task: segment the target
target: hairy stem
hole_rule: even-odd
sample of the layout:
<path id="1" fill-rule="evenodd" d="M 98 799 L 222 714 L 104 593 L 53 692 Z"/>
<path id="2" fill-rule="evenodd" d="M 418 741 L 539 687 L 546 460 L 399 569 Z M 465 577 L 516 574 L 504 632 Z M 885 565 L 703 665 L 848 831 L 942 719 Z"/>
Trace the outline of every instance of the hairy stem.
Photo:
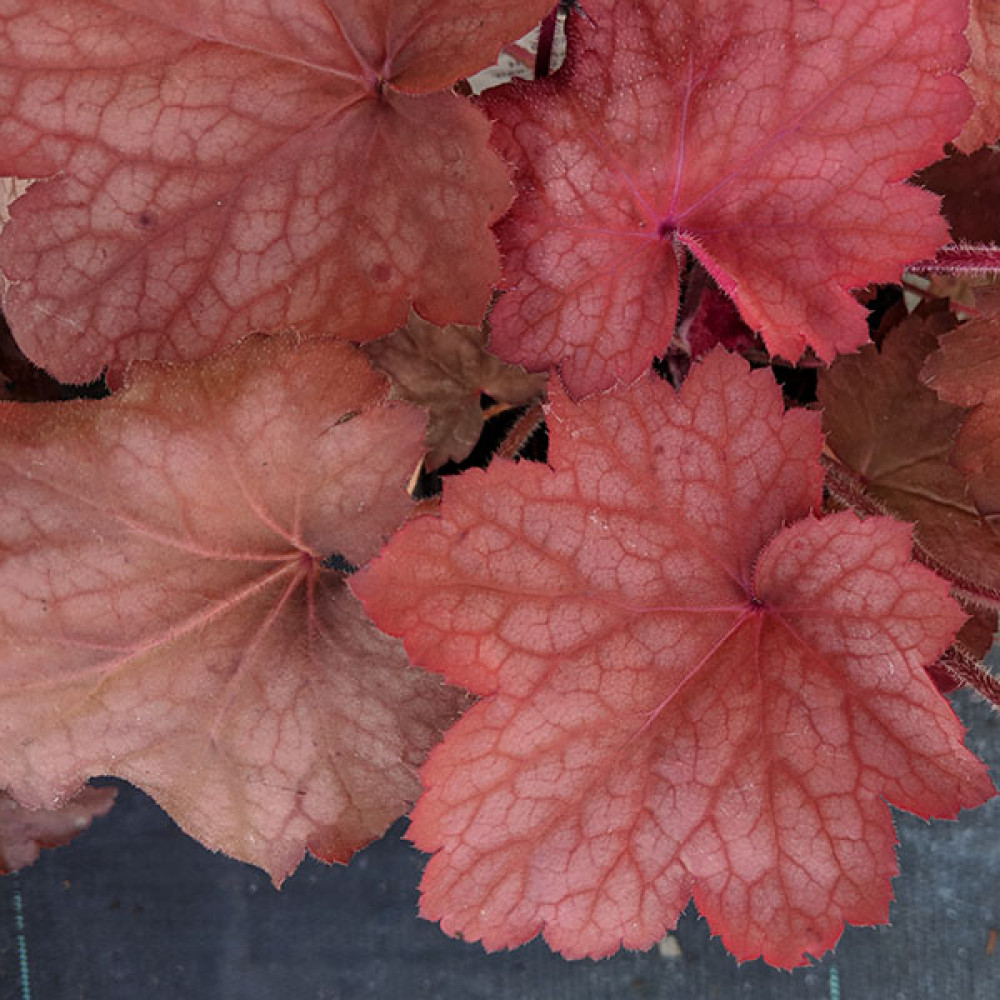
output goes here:
<path id="1" fill-rule="evenodd" d="M 971 687 L 996 709 L 1000 710 L 1000 681 L 995 677 L 970 653 L 957 641 L 942 654 L 937 663 L 945 672 L 961 685 Z"/>
<path id="2" fill-rule="evenodd" d="M 526 445 L 531 437 L 541 425 L 544 419 L 542 404 L 538 403 L 530 407 L 514 424 L 504 440 L 497 449 L 496 457 L 504 459 L 514 459 Z"/>
<path id="3" fill-rule="evenodd" d="M 947 245 L 938 250 L 934 258 L 916 262 L 908 266 L 907 270 L 918 275 L 944 274 L 956 276 L 1000 277 L 1000 246 L 993 244 L 982 244 L 962 243 Z"/>

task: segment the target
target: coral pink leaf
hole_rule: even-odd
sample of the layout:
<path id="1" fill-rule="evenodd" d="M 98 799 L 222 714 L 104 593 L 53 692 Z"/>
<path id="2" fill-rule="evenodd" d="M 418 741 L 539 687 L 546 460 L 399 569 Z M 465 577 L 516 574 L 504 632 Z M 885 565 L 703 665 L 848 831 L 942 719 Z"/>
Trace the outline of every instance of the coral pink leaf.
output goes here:
<path id="1" fill-rule="evenodd" d="M 1000 138 L 1000 7 L 995 0 L 971 0 L 971 6 L 968 35 L 972 51 L 971 61 L 963 75 L 970 87 L 976 102 L 975 111 L 956 141 L 956 145 L 964 152 L 970 152 L 986 143 L 991 143 Z"/>
<path id="2" fill-rule="evenodd" d="M 90 826 L 93 819 L 106 815 L 114 804 L 118 789 L 111 787 L 98 788 L 87 786 L 68 802 L 51 809 L 30 810 L 20 805 L 7 794 L 0 792 L 0 874 L 5 874 L 33 863 L 38 857 L 42 849 L 65 845 Z"/>
<path id="3" fill-rule="evenodd" d="M 872 281 L 897 280 L 902 264 L 931 254 L 949 235 L 932 196 L 902 183 L 912 171 L 940 157 L 943 144 L 960 130 L 972 103 L 957 75 L 969 53 L 962 34 L 967 9 L 964 0 L 840 0 L 824 4 L 744 0 L 595 0 L 586 8 L 594 23 L 572 18 L 570 56 L 559 75 L 543 84 L 486 92 L 481 103 L 495 120 L 494 145 L 516 165 L 519 199 L 497 230 L 505 257 L 506 281 L 513 288 L 492 313 L 494 351 L 533 370 L 558 364 L 570 393 L 580 396 L 636 377 L 669 342 L 676 314 L 678 257 L 690 250 L 708 269 L 773 352 L 795 361 L 809 345 L 826 361 L 868 339 L 863 310 L 848 290 Z"/>
<path id="4" fill-rule="evenodd" d="M 422 452 L 423 416 L 406 404 L 382 404 L 387 388 L 356 350 L 338 341 L 254 338 L 206 363 L 135 365 L 121 394 L 99 402 L 6 404 L 0 410 L 0 462 L 4 466 L 0 526 L 0 783 L 28 808 L 48 808 L 74 792 L 90 775 L 115 774 L 145 789 L 189 832 L 210 847 L 264 867 L 279 883 L 308 849 L 326 860 L 345 860 L 404 811 L 420 789 L 416 768 L 458 707 L 457 695 L 436 678 L 409 668 L 401 645 L 375 630 L 326 557 L 361 565 L 372 556 L 411 507 L 404 486 Z"/>
<path id="5" fill-rule="evenodd" d="M 412 814 L 411 837 L 431 858 L 423 882 L 422 912 L 451 933 L 482 941 L 488 949 L 515 946 L 540 933 L 567 957 L 608 955 L 621 946 L 644 949 L 660 938 L 692 898 L 736 957 L 794 967 L 832 947 L 845 923 L 885 922 L 895 861 L 889 802 L 926 816 L 953 816 L 994 793 L 985 768 L 962 744 L 963 728 L 923 670 L 947 647 L 964 617 L 934 573 L 910 561 L 910 530 L 889 518 L 814 517 L 821 498 L 817 417 L 799 410 L 785 414 L 771 375 L 717 350 L 694 369 L 677 396 L 665 383 L 647 380 L 576 406 L 557 393 L 550 412 L 551 467 L 503 463 L 447 486 L 439 517 L 418 517 L 352 583 L 379 625 L 403 638 L 413 659 L 484 696 L 433 751 L 422 773 L 427 789 Z"/>
<path id="6" fill-rule="evenodd" d="M 546 7 L 544 0 L 502 0 L 481 10 L 462 0 L 242 0 L 235 2 L 144 0 L 9 0 L 0 7 L 0 173 L 54 178 L 33 186 L 15 206 L 0 243 L 0 266 L 10 281 L 6 312 L 24 352 L 63 381 L 89 381 L 106 365 L 135 358 L 188 359 L 201 357 L 249 332 L 288 328 L 360 340 L 383 335 L 405 320 L 410 302 L 432 320 L 478 323 L 500 269 L 490 226 L 512 197 L 505 166 L 487 147 L 488 123 L 465 100 L 439 89 L 490 58 L 504 40 L 528 29 Z"/>

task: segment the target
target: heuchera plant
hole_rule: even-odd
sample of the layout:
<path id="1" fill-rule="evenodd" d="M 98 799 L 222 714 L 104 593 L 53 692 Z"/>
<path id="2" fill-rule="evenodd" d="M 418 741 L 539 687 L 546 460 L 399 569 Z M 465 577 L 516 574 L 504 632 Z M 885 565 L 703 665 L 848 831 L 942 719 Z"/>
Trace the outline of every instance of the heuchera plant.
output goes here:
<path id="1" fill-rule="evenodd" d="M 792 968 L 833 947 L 845 925 L 886 922 L 896 864 L 890 806 L 949 819 L 995 794 L 944 694 L 966 684 L 1000 707 L 1000 685 L 982 666 L 1000 611 L 1000 299 L 989 280 L 999 269 L 1000 12 L 992 0 L 595 0 L 557 8 L 542 0 L 0 0 L 0 173 L 32 181 L 0 235 L 6 316 L 18 348 L 3 349 L 9 401 L 0 406 L 0 837 L 9 869 L 110 809 L 112 794 L 81 788 L 90 776 L 117 775 L 143 788 L 204 845 L 265 868 L 279 885 L 306 854 L 341 863 L 412 807 L 409 837 L 431 857 L 423 881 L 422 914 L 492 950 L 540 935 L 569 958 L 652 946 L 692 899 L 734 955 Z M 469 96 L 465 78 L 542 20 L 536 78 Z M 103 377 L 103 398 L 66 400 L 66 386 Z M 566 63 L 550 65 L 554 28 L 566 20 Z"/>

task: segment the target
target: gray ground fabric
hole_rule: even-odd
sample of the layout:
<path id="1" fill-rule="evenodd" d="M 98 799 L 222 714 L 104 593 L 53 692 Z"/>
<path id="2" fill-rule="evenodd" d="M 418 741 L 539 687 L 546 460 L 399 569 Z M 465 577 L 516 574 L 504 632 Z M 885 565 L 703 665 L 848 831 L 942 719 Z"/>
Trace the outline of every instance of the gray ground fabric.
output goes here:
<path id="1" fill-rule="evenodd" d="M 897 812 L 900 866 L 889 928 L 849 928 L 835 953 L 812 967 L 785 974 L 755 962 L 738 966 L 690 906 L 671 941 L 646 953 L 624 953 L 603 962 L 564 962 L 538 941 L 512 952 L 487 956 L 479 946 L 453 941 L 415 914 L 422 857 L 401 838 L 403 823 L 344 868 L 307 862 L 278 893 L 260 871 L 208 852 L 182 834 L 159 808 L 143 795 L 123 784 L 114 811 L 68 848 L 46 852 L 34 866 L 0 880 L 0 1000 L 361 1000 L 398 997 L 432 1000 L 681 1000 L 997 1000 L 1000 989 L 1000 799 L 953 822 L 926 822 Z M 1000 716 L 964 691 L 953 700 L 969 727 L 969 746 L 991 764 L 1000 781 Z"/>

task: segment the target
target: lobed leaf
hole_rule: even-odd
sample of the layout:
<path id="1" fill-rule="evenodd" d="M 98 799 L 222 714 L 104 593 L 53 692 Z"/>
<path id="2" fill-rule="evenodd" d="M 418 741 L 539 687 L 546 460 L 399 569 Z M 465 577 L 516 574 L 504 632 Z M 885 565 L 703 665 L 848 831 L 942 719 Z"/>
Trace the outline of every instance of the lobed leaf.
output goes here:
<path id="1" fill-rule="evenodd" d="M 540 85 L 517 84 L 485 94 L 480 102 L 494 120 L 493 144 L 517 167 L 518 200 L 497 227 L 510 291 L 494 309 L 492 347 L 500 356 L 534 370 L 557 366 L 570 393 L 579 397 L 636 377 L 669 343 L 677 310 L 679 262 L 690 252 L 706 267 L 773 353 L 795 361 L 808 346 L 826 361 L 867 341 L 865 311 L 849 293 L 851 287 L 896 279 L 905 262 L 932 255 L 949 237 L 933 196 L 902 183 L 912 171 L 940 157 L 943 144 L 959 131 L 972 105 L 958 74 L 969 52 L 962 34 L 968 9 L 962 0 L 839 0 L 829 3 L 717 0 L 597 0 L 586 8 L 590 19 L 571 19 L 568 62 L 556 77 Z"/>
<path id="2" fill-rule="evenodd" d="M 978 508 L 969 478 L 950 461 L 969 411 L 944 401 L 922 383 L 919 375 L 927 357 L 938 349 L 938 336 L 954 325 L 954 320 L 946 313 L 925 318 L 910 315 L 887 335 L 880 349 L 871 344 L 853 356 L 838 359 L 829 370 L 820 373 L 818 393 L 829 450 L 857 475 L 866 492 L 903 520 L 914 522 L 916 539 L 938 564 L 965 580 L 994 593 L 1000 593 L 1000 536 Z"/>
<path id="3" fill-rule="evenodd" d="M 512 197 L 506 167 L 487 147 L 488 124 L 465 100 L 441 89 L 493 57 L 501 43 L 526 31 L 544 13 L 548 0 L 500 0 L 481 9 L 462 0 L 200 0 L 3 0 L 0 10 L 0 172 L 42 178 L 12 208 L 12 220 L 0 237 L 0 267 L 9 279 L 5 311 L 25 354 L 63 381 L 89 381 L 105 366 L 136 358 L 189 359 L 203 357 L 250 332 L 286 329 L 363 340 L 384 335 L 404 321 L 411 303 L 434 322 L 479 322 L 500 269 L 490 226 Z"/>
<path id="4" fill-rule="evenodd" d="M 833 947 L 845 923 L 885 923 L 896 866 L 889 802 L 924 816 L 952 816 L 994 794 L 985 766 L 962 746 L 963 728 L 923 670 L 945 649 L 964 619 L 942 579 L 910 561 L 910 529 L 887 518 L 814 517 L 821 503 L 820 434 L 816 415 L 784 409 L 772 375 L 716 350 L 696 367 L 678 394 L 650 379 L 577 405 L 552 392 L 549 466 L 500 463 L 447 484 L 439 515 L 414 519 L 351 584 L 380 626 L 403 638 L 412 659 L 483 696 L 431 754 L 422 772 L 426 790 L 412 813 L 411 839 L 432 854 L 423 882 L 421 912 L 450 932 L 494 949 L 519 945 L 539 933 L 567 957 L 606 956 L 620 947 L 648 948 L 673 925 L 691 897 L 736 957 L 795 967 Z"/>
<path id="5" fill-rule="evenodd" d="M 174 366 L 147 363 L 130 368 L 122 392 L 98 402 L 4 404 L 0 409 L 0 461 L 4 469 L 0 515 L 0 784 L 29 808 L 49 808 L 69 797 L 90 775 L 117 774 L 149 792 L 186 831 L 210 847 L 265 868 L 279 884 L 308 850 L 324 860 L 345 861 L 407 809 L 419 790 L 416 767 L 464 702 L 437 679 L 409 668 L 401 645 L 375 630 L 332 566 L 369 560 L 411 508 L 404 485 L 422 453 L 423 417 L 404 403 L 385 404 L 386 384 L 354 349 L 338 341 L 254 338 L 208 362 Z"/>

